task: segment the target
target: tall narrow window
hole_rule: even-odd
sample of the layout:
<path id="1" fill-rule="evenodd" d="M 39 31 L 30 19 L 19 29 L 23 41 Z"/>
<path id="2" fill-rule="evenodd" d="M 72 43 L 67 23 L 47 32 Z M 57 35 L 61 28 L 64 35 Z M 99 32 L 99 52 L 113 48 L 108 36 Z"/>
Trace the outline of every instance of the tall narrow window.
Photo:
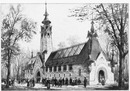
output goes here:
<path id="1" fill-rule="evenodd" d="M 58 71 L 57 70 L 57 66 L 54 66 L 54 72 Z"/>
<path id="2" fill-rule="evenodd" d="M 66 71 L 67 68 L 65 64 L 63 67 L 63 71 Z"/>
<path id="3" fill-rule="evenodd" d="M 70 72 L 73 68 L 72 69 L 72 64 L 70 64 L 69 66 L 69 70 Z"/>
<path id="4" fill-rule="evenodd" d="M 61 66 L 59 66 L 58 69 L 58 71 L 61 71 Z"/>
<path id="5" fill-rule="evenodd" d="M 81 76 L 81 69 L 79 69 L 79 76 Z"/>
<path id="6" fill-rule="evenodd" d="M 52 67 L 49 67 L 50 72 L 52 72 Z"/>
<path id="7" fill-rule="evenodd" d="M 46 67 L 46 72 L 48 72 L 48 67 Z"/>

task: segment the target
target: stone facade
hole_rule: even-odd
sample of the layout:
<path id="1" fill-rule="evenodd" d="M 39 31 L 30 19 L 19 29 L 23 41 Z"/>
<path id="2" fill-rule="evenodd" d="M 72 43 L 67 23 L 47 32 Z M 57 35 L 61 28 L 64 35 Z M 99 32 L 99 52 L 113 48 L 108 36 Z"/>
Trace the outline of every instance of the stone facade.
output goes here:
<path id="1" fill-rule="evenodd" d="M 36 82 L 38 82 L 37 79 L 38 81 L 38 77 L 40 82 L 42 79 L 42 77 L 44 77 L 43 69 L 42 68 L 43 64 L 41 59 L 40 58 L 38 53 L 35 57 L 31 58 L 29 62 L 25 71 L 25 77 L 26 79 L 30 79 L 34 78 Z"/>
<path id="2" fill-rule="evenodd" d="M 102 71 L 104 72 L 106 84 L 109 84 L 114 83 L 114 73 L 112 73 L 111 66 L 109 61 L 107 61 L 102 52 L 101 52 L 99 56 L 95 62 L 91 64 L 90 80 L 90 84 L 98 84 L 99 82 L 99 72 Z"/>
<path id="3" fill-rule="evenodd" d="M 47 69 L 45 75 L 46 73 L 46 78 L 48 78 L 52 79 L 52 77 L 56 77 L 56 79 L 59 79 L 60 77 L 63 78 L 69 78 L 67 79 L 72 78 L 73 79 L 78 78 L 76 79 L 80 78 L 80 79 L 83 83 L 84 77 L 90 78 L 89 77 L 89 76 L 86 71 L 84 67 L 81 65 L 72 65 L 72 69 L 70 71 L 69 66 L 70 65 L 66 65 L 66 70 L 64 70 L 64 66 L 61 66 L 61 71 L 58 71 L 58 66 L 55 68 L 57 68 L 55 72 L 54 69 L 54 67 L 52 67 L 52 70 L 51 73 L 48 67 L 48 71 Z"/>

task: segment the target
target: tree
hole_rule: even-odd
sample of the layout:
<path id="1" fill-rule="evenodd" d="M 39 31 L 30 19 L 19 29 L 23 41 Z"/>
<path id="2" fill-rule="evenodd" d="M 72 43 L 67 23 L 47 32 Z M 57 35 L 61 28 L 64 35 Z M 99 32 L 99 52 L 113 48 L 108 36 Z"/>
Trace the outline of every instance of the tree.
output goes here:
<path id="1" fill-rule="evenodd" d="M 27 57 L 27 54 L 22 52 L 23 53 L 21 53 L 15 57 L 15 58 L 13 62 L 14 65 L 15 63 L 15 70 L 17 79 L 18 81 L 22 73 L 22 68 L 24 68 L 26 64 L 29 60 L 29 57 Z"/>
<path id="2" fill-rule="evenodd" d="M 94 16 L 94 20 L 98 22 L 98 24 L 102 24 L 100 26 L 100 28 L 103 28 L 104 32 L 108 34 L 111 39 L 111 45 L 112 45 L 118 49 L 119 55 L 119 82 L 118 86 L 120 87 L 124 87 L 122 85 L 123 81 L 121 80 L 123 80 L 122 73 L 122 64 L 124 61 L 125 57 L 128 53 L 128 4 L 93 4 L 92 7 L 92 11 L 95 11 Z M 87 14 L 88 12 L 88 10 L 85 11 L 85 8 L 87 7 L 84 7 L 80 8 L 72 10 L 75 13 L 71 15 L 75 17 L 77 17 L 83 19 L 87 16 L 87 17 L 91 14 Z M 87 4 L 86 6 L 88 6 Z"/>
<path id="3" fill-rule="evenodd" d="M 58 49 L 61 49 L 66 47 L 66 46 L 65 42 L 60 42 L 58 45 Z"/>
<path id="4" fill-rule="evenodd" d="M 69 45 L 71 46 L 75 45 L 79 43 L 79 38 L 76 36 L 69 36 L 69 38 L 67 40 Z"/>
<path id="5" fill-rule="evenodd" d="M 32 35 L 37 33 L 35 32 L 36 28 L 36 23 L 31 20 L 26 18 L 21 12 L 22 12 L 21 10 L 21 6 L 20 4 L 15 7 L 14 6 L 10 6 L 10 9 L 8 14 L 6 15 L 2 21 L 1 36 L 1 48 L 2 56 L 2 60 L 6 62 L 7 67 L 8 71 L 7 76 L 7 82 L 6 86 L 8 89 L 9 85 L 10 69 L 10 64 L 12 60 L 15 56 L 19 54 L 20 49 L 18 41 L 23 40 L 27 42 L 31 41 L 31 38 L 34 36 Z"/>

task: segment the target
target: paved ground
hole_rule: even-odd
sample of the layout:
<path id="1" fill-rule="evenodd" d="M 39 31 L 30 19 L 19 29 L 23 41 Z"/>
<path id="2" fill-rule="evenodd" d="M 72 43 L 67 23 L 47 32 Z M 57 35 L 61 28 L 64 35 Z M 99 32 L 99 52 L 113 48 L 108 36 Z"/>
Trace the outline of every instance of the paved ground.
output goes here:
<path id="1" fill-rule="evenodd" d="M 71 85 L 67 86 L 57 87 L 52 87 L 49 89 L 54 90 L 79 90 L 77 91 L 82 90 L 118 90 L 118 88 L 116 84 L 112 84 L 114 85 L 104 85 L 106 86 L 98 85 L 91 85 L 93 86 L 88 85 L 85 89 L 83 86 L 84 85 L 69 86 Z M 27 84 L 15 84 L 15 86 L 12 86 L 8 89 L 5 88 L 4 90 L 43 90 L 41 91 L 46 90 L 47 90 L 47 87 L 43 86 L 45 85 L 39 84 L 37 82 L 37 85 L 36 83 L 34 87 L 27 87 Z M 4 86 L 3 84 L 2 86 Z"/>

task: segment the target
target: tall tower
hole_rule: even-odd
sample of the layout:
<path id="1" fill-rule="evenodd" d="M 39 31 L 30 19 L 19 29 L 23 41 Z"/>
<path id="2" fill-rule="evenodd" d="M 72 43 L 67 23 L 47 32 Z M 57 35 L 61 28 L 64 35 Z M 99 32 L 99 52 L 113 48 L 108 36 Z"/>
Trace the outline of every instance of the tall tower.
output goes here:
<path id="1" fill-rule="evenodd" d="M 51 22 L 48 18 L 49 13 L 48 15 L 47 10 L 47 3 L 45 3 L 45 12 L 44 16 L 45 16 L 43 21 L 42 22 L 43 25 L 41 27 L 41 34 L 40 47 L 40 52 L 43 53 L 44 51 L 48 51 L 47 52 L 45 55 L 45 62 L 52 51 L 52 28 L 51 24 L 50 26 Z"/>

